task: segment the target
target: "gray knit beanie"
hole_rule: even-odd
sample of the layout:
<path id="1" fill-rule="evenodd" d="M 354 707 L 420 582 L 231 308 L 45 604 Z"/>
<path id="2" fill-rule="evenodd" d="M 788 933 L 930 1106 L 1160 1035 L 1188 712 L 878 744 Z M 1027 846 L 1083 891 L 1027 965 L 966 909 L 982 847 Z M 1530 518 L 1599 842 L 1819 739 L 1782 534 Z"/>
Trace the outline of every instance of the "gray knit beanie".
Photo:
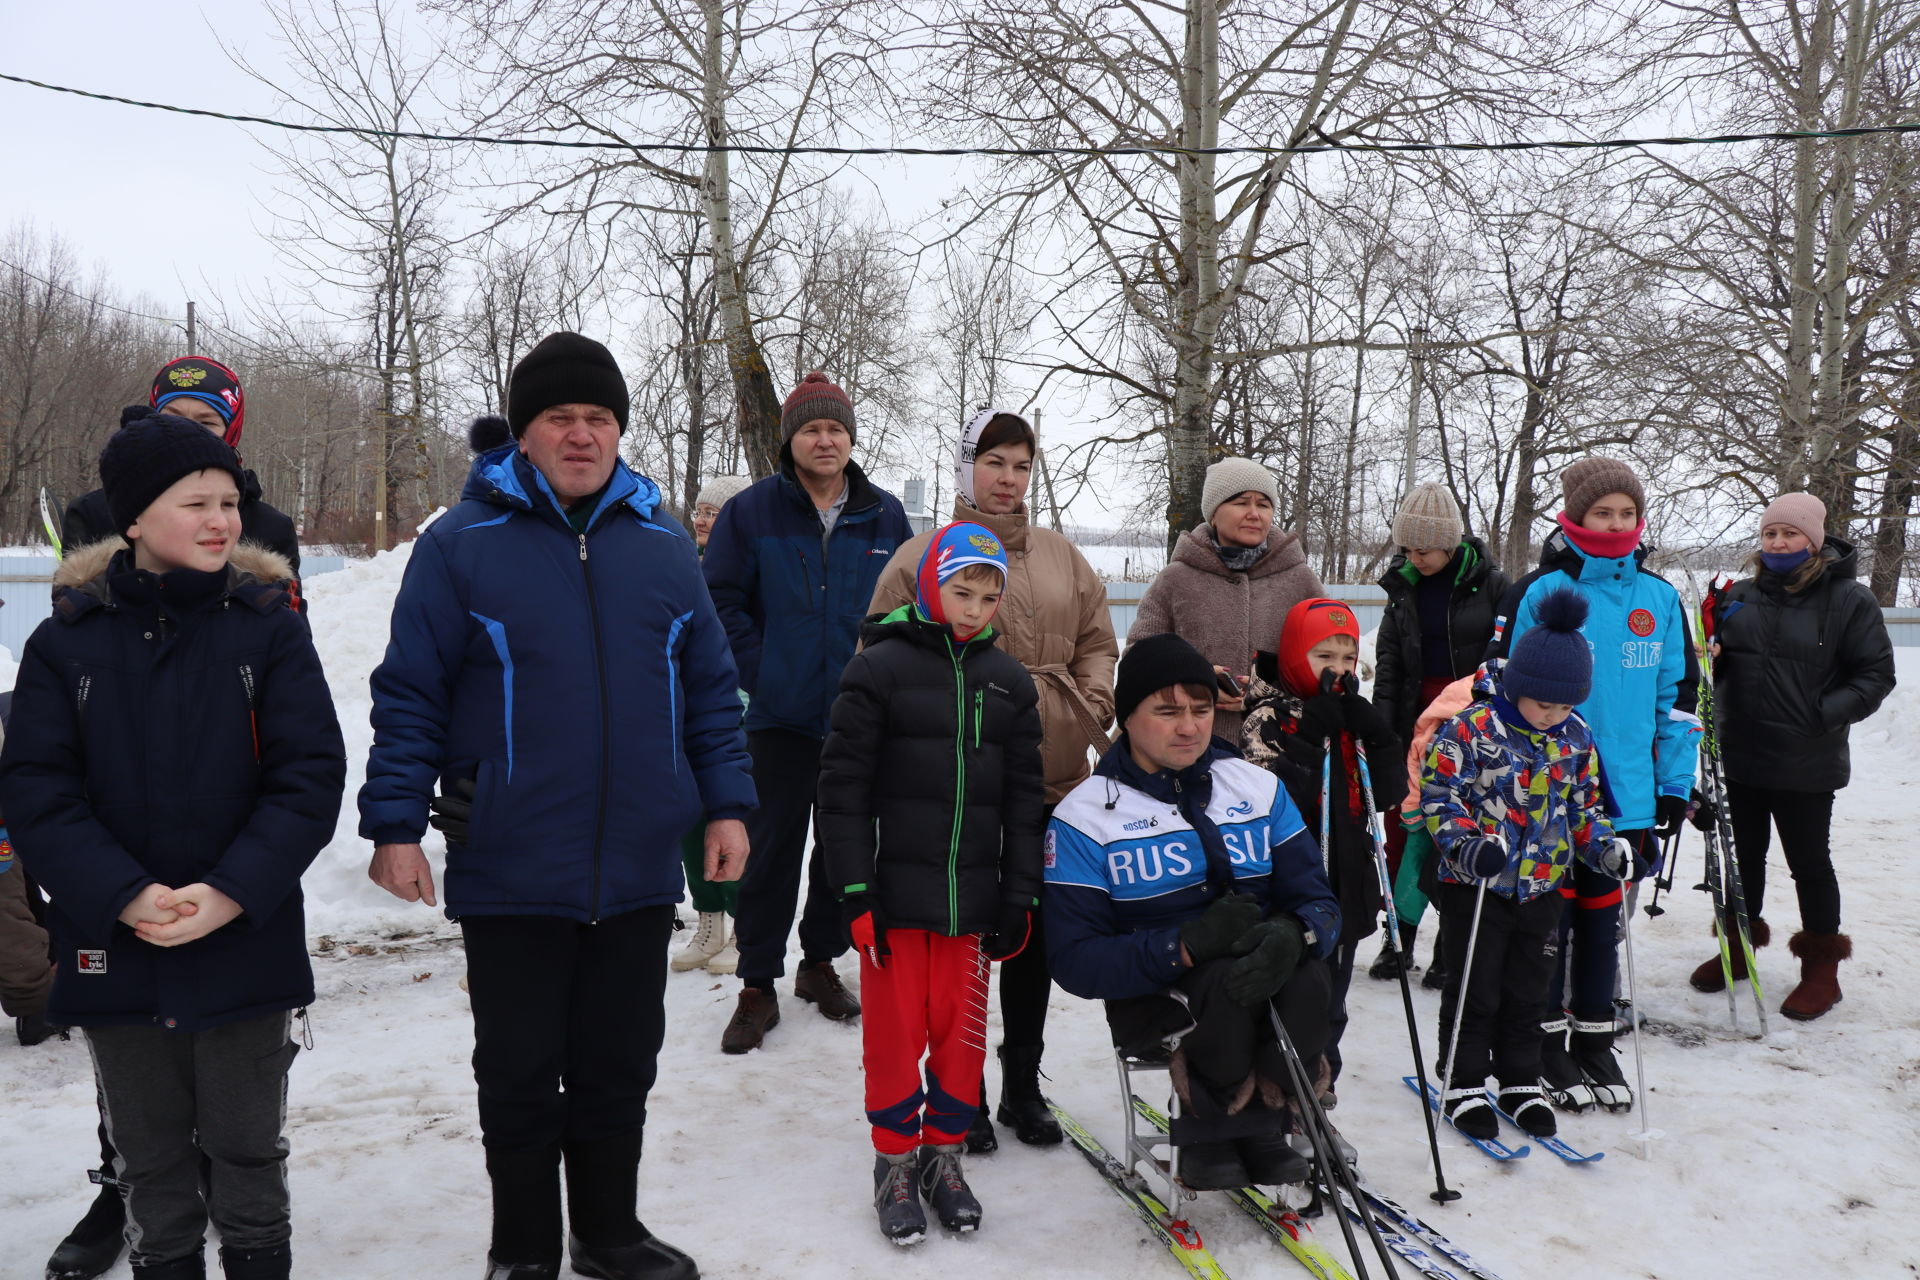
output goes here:
<path id="1" fill-rule="evenodd" d="M 1458 506 L 1447 490 L 1438 483 L 1428 482 L 1417 485 L 1408 493 L 1392 523 L 1391 534 L 1395 544 L 1408 550 L 1452 550 L 1463 538 L 1464 527 Z"/>
<path id="2" fill-rule="evenodd" d="M 753 483 L 751 477 L 736 475 L 718 475 L 710 478 L 702 485 L 696 496 L 695 505 L 708 504 L 721 509 L 728 500 L 742 492 Z"/>
<path id="3" fill-rule="evenodd" d="M 1582 459 L 1568 466 L 1561 474 L 1560 480 L 1565 500 L 1565 513 L 1570 523 L 1579 524 L 1596 501 L 1610 493 L 1623 493 L 1633 500 L 1642 521 L 1646 520 L 1647 508 L 1642 482 L 1627 463 L 1610 457 L 1596 456 Z"/>
<path id="4" fill-rule="evenodd" d="M 1249 458 L 1227 457 L 1210 465 L 1207 470 L 1202 492 L 1202 517 L 1209 524 L 1217 507 L 1243 492 L 1255 492 L 1265 495 L 1277 510 L 1279 504 L 1276 482 L 1267 468 Z"/>

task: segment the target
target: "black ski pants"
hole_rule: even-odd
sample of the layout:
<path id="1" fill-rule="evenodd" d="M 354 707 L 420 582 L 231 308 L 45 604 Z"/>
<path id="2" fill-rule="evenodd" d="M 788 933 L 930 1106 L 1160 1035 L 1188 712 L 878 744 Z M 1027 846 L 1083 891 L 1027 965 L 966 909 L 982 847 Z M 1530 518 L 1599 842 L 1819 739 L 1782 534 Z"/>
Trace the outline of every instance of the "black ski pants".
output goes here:
<path id="1" fill-rule="evenodd" d="M 1226 995 L 1223 981 L 1235 960 L 1225 957 L 1191 968 L 1166 992 L 1106 1002 L 1106 1013 L 1114 1045 L 1123 1052 L 1148 1058 L 1161 1054 L 1167 1037 L 1186 1031 L 1180 1042 L 1193 1078 L 1218 1097 L 1232 1094 L 1255 1070 L 1285 1088 L 1290 1084 L 1264 1004 L 1243 1006 Z M 1301 1058 L 1310 1080 L 1315 1076 L 1314 1061 L 1327 1047 L 1331 982 L 1326 961 L 1308 957 L 1271 1002 Z"/>
<path id="2" fill-rule="evenodd" d="M 1043 1045 L 1047 1011 L 1052 985 L 1047 963 L 1047 951 L 1042 911 L 1036 908 L 1031 915 L 1031 933 L 1025 949 L 1010 961 L 1001 962 L 998 984 L 1004 1043 L 1010 1048 L 1040 1050 Z M 1055 806 L 1048 805 L 1043 812 L 1049 822 Z M 981 1105 L 986 1106 L 984 1090 Z"/>
<path id="3" fill-rule="evenodd" d="M 1442 1055 L 1451 1040 L 1454 1014 L 1460 1005 L 1463 980 L 1466 993 L 1455 1060 L 1444 1076 L 1451 1088 L 1481 1085 L 1492 1072 L 1502 1084 L 1535 1084 L 1541 1071 L 1541 1026 L 1554 967 L 1551 945 L 1566 907 L 1564 898 L 1551 890 L 1522 905 L 1502 894 L 1487 890 L 1469 971 L 1467 951 L 1477 899 L 1481 892 L 1476 886 L 1442 883 L 1436 901 L 1442 920 L 1441 943 L 1449 979 L 1442 993 L 1439 1030 Z"/>
<path id="4" fill-rule="evenodd" d="M 641 1132 L 665 1031 L 664 993 L 673 906 L 663 903 L 587 924 L 552 916 L 472 916 L 461 919 L 475 1032 L 473 1063 L 483 1144 L 489 1149 L 522 1150 Z"/>
<path id="5" fill-rule="evenodd" d="M 807 885 L 799 932 L 805 963 L 836 959 L 850 949 L 817 841 L 808 855 L 807 835 L 816 800 L 822 741 L 800 733 L 768 729 L 747 734 L 758 805 L 746 819 L 751 854 L 738 888 L 734 931 L 740 956 L 738 974 L 746 985 L 772 989 L 775 980 L 784 974 L 788 938 L 800 900 L 802 871 L 806 871 Z"/>
<path id="6" fill-rule="evenodd" d="M 1727 782 L 1726 793 L 1748 918 L 1762 916 L 1771 828 L 1778 827 L 1782 847 L 1797 895 L 1802 928 L 1810 934 L 1830 935 L 1840 932 L 1841 914 L 1840 892 L 1831 857 L 1830 836 L 1835 791 L 1799 792 Z"/>

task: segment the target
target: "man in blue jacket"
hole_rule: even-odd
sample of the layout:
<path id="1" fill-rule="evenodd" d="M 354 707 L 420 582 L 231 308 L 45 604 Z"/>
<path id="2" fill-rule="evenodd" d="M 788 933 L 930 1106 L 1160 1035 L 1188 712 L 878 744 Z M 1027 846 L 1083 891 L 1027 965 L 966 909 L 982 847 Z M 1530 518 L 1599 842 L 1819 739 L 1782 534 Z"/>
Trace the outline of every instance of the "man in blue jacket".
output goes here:
<path id="1" fill-rule="evenodd" d="M 1310 1074 L 1329 1037 L 1330 955 L 1339 937 L 1340 914 L 1318 849 L 1277 776 L 1244 760 L 1211 733 L 1216 684 L 1213 666 L 1184 639 L 1167 633 L 1131 644 L 1119 665 L 1114 699 L 1123 734 L 1087 779 L 1061 800 L 1049 825 L 1043 856 L 1045 931 L 1053 980 L 1076 996 L 1103 1000 L 1115 1046 L 1128 1055 L 1159 1058 L 1174 1038 L 1172 1073 L 1184 1110 L 1215 1131 L 1181 1147 L 1180 1178 L 1192 1189 L 1215 1189 L 1299 1181 L 1308 1167 L 1286 1142 L 1288 1076 L 1266 1010 L 1277 1012 Z"/>
<path id="2" fill-rule="evenodd" d="M 657 486 L 620 463 L 617 448 L 629 414 L 626 384 L 606 347 L 574 333 L 544 338 L 514 368 L 507 398 L 513 441 L 478 457 L 461 501 L 416 542 L 392 614 L 390 647 L 371 681 L 375 738 L 360 802 L 362 835 L 376 843 L 369 876 L 402 899 L 435 904 L 433 880 L 419 843 L 430 820 L 447 834 L 446 911 L 462 925 L 476 1040 L 473 1062 L 494 1207 L 488 1280 L 553 1280 L 561 1255 L 560 1167 L 564 1155 L 570 1221 L 566 1241 L 575 1271 L 612 1280 L 677 1280 L 697 1274 L 689 1257 L 651 1235 L 634 1213 L 641 1136 L 663 1034 L 667 942 L 683 883 L 678 841 L 704 818 L 708 878 L 735 880 L 748 855 L 744 819 L 754 804 L 731 653 L 704 586 L 692 542 L 661 508 Z"/>
<path id="3" fill-rule="evenodd" d="M 740 884 L 735 924 L 742 992 L 720 1043 L 724 1053 L 747 1053 L 780 1019 L 774 985 L 782 973 L 805 865 L 809 881 L 800 930 L 803 958 L 793 992 L 835 1021 L 857 1017 L 861 1006 L 842 984 L 832 962 L 848 949 L 837 904 L 816 845 L 809 861 L 805 838 L 815 802 L 821 754 L 842 671 L 855 650 L 874 587 L 892 552 L 912 534 L 899 500 L 873 485 L 850 459 L 856 431 L 852 402 L 842 389 L 814 371 L 790 394 L 783 407 L 781 469 L 727 502 L 712 527 L 703 561 L 704 573 L 751 703 L 744 721 L 760 805 L 750 820 L 751 868 Z"/>

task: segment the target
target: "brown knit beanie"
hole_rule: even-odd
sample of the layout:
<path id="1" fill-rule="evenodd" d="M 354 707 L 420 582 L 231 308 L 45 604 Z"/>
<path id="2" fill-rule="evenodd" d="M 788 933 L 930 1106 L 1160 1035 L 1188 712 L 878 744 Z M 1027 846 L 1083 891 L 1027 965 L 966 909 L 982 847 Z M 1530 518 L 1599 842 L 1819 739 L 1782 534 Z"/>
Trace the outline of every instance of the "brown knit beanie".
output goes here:
<path id="1" fill-rule="evenodd" d="M 1564 510 L 1569 521 L 1578 524 L 1596 501 L 1610 493 L 1623 493 L 1633 500 L 1643 522 L 1647 513 L 1643 484 L 1629 465 L 1615 458 L 1593 456 L 1573 463 L 1562 472 L 1560 479 L 1565 502 Z"/>
<path id="2" fill-rule="evenodd" d="M 856 437 L 855 415 L 850 399 L 845 392 L 822 372 L 814 371 L 807 374 L 785 400 L 782 411 L 781 424 L 783 458 L 790 456 L 790 442 L 799 429 L 807 423 L 817 419 L 834 420 L 846 427 L 850 440 Z"/>
<path id="3" fill-rule="evenodd" d="M 1458 506 L 1445 488 L 1438 483 L 1428 482 L 1414 486 L 1402 503 L 1392 523 L 1391 535 L 1395 544 L 1409 550 L 1452 550 L 1463 538 L 1464 528 Z"/>
<path id="4" fill-rule="evenodd" d="M 1762 531 L 1769 524 L 1786 524 L 1804 533 L 1810 541 L 1812 551 L 1817 554 L 1823 548 L 1827 513 L 1824 503 L 1812 494 L 1803 492 L 1790 492 L 1777 497 L 1764 511 L 1760 521 Z"/>

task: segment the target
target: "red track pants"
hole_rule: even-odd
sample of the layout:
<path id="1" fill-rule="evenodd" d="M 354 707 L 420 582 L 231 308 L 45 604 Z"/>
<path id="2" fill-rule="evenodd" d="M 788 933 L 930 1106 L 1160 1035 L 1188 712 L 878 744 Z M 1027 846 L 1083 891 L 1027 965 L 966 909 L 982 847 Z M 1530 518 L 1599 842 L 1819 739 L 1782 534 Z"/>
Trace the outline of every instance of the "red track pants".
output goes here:
<path id="1" fill-rule="evenodd" d="M 886 939 L 890 952 L 881 968 L 861 949 L 861 990 L 866 1109 L 876 1151 L 897 1155 L 915 1150 L 923 1141 L 930 1145 L 961 1143 L 977 1108 L 985 1054 L 988 964 L 977 935 L 947 936 L 914 929 L 888 929 Z M 923 1055 L 926 1063 L 924 1089 L 920 1070 Z"/>

